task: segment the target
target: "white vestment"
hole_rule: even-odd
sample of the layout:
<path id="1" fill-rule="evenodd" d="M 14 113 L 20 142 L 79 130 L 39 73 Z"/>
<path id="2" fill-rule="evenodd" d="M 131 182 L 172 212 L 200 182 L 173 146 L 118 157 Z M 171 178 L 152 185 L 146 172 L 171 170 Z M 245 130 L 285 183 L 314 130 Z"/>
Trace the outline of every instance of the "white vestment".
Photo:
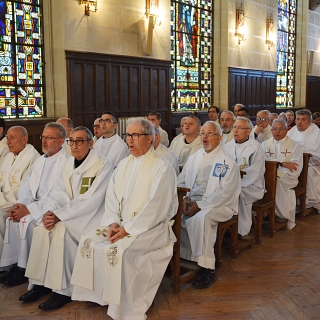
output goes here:
<path id="1" fill-rule="evenodd" d="M 26 206 L 30 214 L 22 218 L 19 223 L 13 222 L 7 219 L 7 225 L 5 237 L 8 240 L 4 242 L 0 263 L 0 267 L 10 266 L 16 264 L 22 268 L 26 268 L 28 258 L 30 249 L 33 231 L 35 224 L 41 221 L 48 196 L 61 174 L 65 163 L 70 156 L 63 148 L 57 153 L 50 157 L 42 156 L 37 158 L 25 179 L 21 182 L 18 194 L 17 204 L 22 204 Z"/>
<path id="2" fill-rule="evenodd" d="M 184 135 L 179 138 L 180 139 L 174 140 L 173 140 L 169 148 L 175 154 L 178 159 L 179 166 L 184 166 L 184 165 L 188 158 L 190 156 L 203 147 L 202 146 L 201 140 L 199 135 L 197 137 L 193 142 L 189 144 L 185 142 L 185 137 Z"/>
<path id="3" fill-rule="evenodd" d="M 276 214 L 282 218 L 288 219 L 287 228 L 292 229 L 295 225 L 295 219 L 296 197 L 293 189 L 298 183 L 298 178 L 301 172 L 303 165 L 303 154 L 300 145 L 296 142 L 287 137 L 286 137 L 279 141 L 272 138 L 262 143 L 262 147 L 265 153 L 265 160 L 284 162 L 294 162 L 298 163 L 297 170 L 292 172 L 288 169 L 281 166 L 280 165 L 277 171 L 276 205 Z"/>
<path id="4" fill-rule="evenodd" d="M 273 137 L 272 134 L 271 127 L 269 124 L 267 127 L 258 134 L 256 139 L 257 139 L 258 142 L 262 143 L 262 142 L 267 140 Z M 253 135 L 257 127 L 256 125 L 252 130 Z"/>
<path id="5" fill-rule="evenodd" d="M 177 176 L 178 175 L 180 171 L 179 169 L 179 165 L 178 160 L 174 153 L 169 149 L 163 145 L 161 144 L 160 143 L 155 151 L 161 156 L 167 159 L 169 162 L 173 167 L 176 172 Z"/>
<path id="6" fill-rule="evenodd" d="M 203 149 L 199 150 L 193 155 L 189 157 L 183 169 L 178 178 L 178 186 L 191 189 L 189 196 L 192 201 L 196 201 L 198 206 L 201 210 L 192 217 L 183 214 L 181 234 L 181 257 L 188 260 L 196 261 L 201 267 L 215 269 L 215 262 L 214 247 L 218 223 L 229 220 L 234 215 L 238 213 L 238 200 L 241 189 L 240 174 L 238 168 L 233 160 L 222 147 L 219 146 L 208 154 Z"/>
<path id="7" fill-rule="evenodd" d="M 103 136 L 100 137 L 94 145 L 94 149 L 95 149 L 103 155 L 113 166 L 114 167 L 116 167 L 121 160 L 125 158 L 129 155 L 129 150 L 127 144 L 122 140 L 118 134 L 114 134 L 114 135 L 108 138 L 104 138 Z"/>
<path id="8" fill-rule="evenodd" d="M 303 131 L 299 131 L 295 125 L 288 133 L 287 136 L 291 138 L 292 140 L 297 141 L 300 145 L 303 153 L 308 153 L 313 154 L 309 162 L 308 171 L 307 188 L 307 192 L 306 207 L 315 207 L 320 214 L 320 131 L 318 127 L 312 123 L 311 123 L 307 129 Z"/>
<path id="9" fill-rule="evenodd" d="M 240 170 L 247 173 L 241 178 L 241 191 L 239 199 L 239 221 L 238 230 L 239 234 L 243 236 L 247 235 L 250 231 L 252 223 L 252 203 L 260 199 L 262 199 L 265 191 L 264 186 L 265 186 L 264 181 L 265 166 L 264 153 L 260 143 L 254 139 L 249 138 L 248 140 L 242 143 L 238 143 L 233 139 L 223 147 L 236 162 Z"/>
<path id="10" fill-rule="evenodd" d="M 223 146 L 227 143 L 231 141 L 234 137 L 234 133 L 232 129 L 229 133 L 226 133 L 222 132 L 222 138 L 220 142 L 221 146 Z"/>
<path id="11" fill-rule="evenodd" d="M 111 179 L 107 192 L 105 202 L 105 213 L 100 226 L 81 239 L 77 255 L 72 282 L 75 286 L 72 298 L 76 300 L 91 301 L 104 305 L 109 303 L 108 314 L 115 319 L 128 319 L 141 320 L 146 318 L 145 313 L 151 305 L 164 273 L 172 255 L 173 243 L 176 240 L 169 224 L 170 219 L 176 214 L 178 203 L 176 189 L 176 175 L 172 166 L 164 159 L 153 151 L 153 146 L 146 154 L 138 158 L 132 155 L 120 162 Z M 123 226 L 129 235 L 116 242 L 112 245 L 101 233 L 107 234 L 109 226 L 114 223 Z M 126 241 L 128 245 L 122 246 Z M 106 295 L 109 299 L 105 299 Z"/>
<path id="12" fill-rule="evenodd" d="M 7 143 L 7 137 L 3 137 L 0 141 L 0 163 L 2 159 L 9 153 L 9 149 Z"/>
<path id="13" fill-rule="evenodd" d="M 29 280 L 31 284 L 43 285 L 52 289 L 56 292 L 67 296 L 71 296 L 73 287 L 70 283 L 71 275 L 78 244 L 81 236 L 97 226 L 98 226 L 104 211 L 104 200 L 106 191 L 113 169 L 112 165 L 100 154 L 94 149 L 92 149 L 81 165 L 76 168 L 74 166 L 75 158 L 71 157 L 66 163 L 64 167 L 63 175 L 58 178 L 57 182 L 52 191 L 45 207 L 45 211 L 52 211 L 61 221 L 57 223 L 51 231 L 46 230 L 41 222 L 35 227 L 26 272 L 26 276 L 30 278 Z"/>
<path id="14" fill-rule="evenodd" d="M 23 150 L 16 156 L 11 152 L 5 156 L 1 162 L 0 167 L 0 256 L 2 251 L 4 237 L 5 237 L 7 209 L 15 204 L 17 200 L 18 196 L 18 192 L 20 185 L 21 181 L 25 178 L 31 166 L 38 157 L 40 156 L 36 149 L 31 145 L 27 144 Z"/>
<path id="15" fill-rule="evenodd" d="M 169 145 L 169 141 L 167 132 L 164 130 L 159 126 L 158 128 L 160 133 L 160 143 L 164 145 L 166 147 L 170 146 Z"/>

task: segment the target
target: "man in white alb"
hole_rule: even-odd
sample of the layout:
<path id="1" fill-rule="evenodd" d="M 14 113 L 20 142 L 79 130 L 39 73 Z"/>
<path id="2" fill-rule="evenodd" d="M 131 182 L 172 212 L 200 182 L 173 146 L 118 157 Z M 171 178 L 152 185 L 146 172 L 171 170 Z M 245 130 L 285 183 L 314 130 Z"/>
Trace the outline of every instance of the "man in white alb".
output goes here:
<path id="1" fill-rule="evenodd" d="M 151 111 L 153 112 L 149 112 L 147 119 L 159 130 L 161 139 L 160 138 L 160 143 L 164 145 L 166 147 L 170 146 L 169 145 L 168 135 L 167 132 L 160 127 L 161 119 L 161 115 L 159 112 Z"/>
<path id="2" fill-rule="evenodd" d="M 312 123 L 312 113 L 308 110 L 300 110 L 296 112 L 296 124 L 288 133 L 288 137 L 295 141 L 299 143 L 303 151 L 301 152 L 313 154 L 309 161 L 308 173 L 307 186 L 307 191 L 306 208 L 313 207 L 320 213 L 320 130 L 316 125 Z"/>
<path id="3" fill-rule="evenodd" d="M 256 118 L 256 126 L 253 128 L 252 133 L 254 133 L 254 137 L 257 141 L 261 143 L 271 138 L 272 136 L 271 130 L 271 126 L 269 124 L 269 116 L 270 112 L 266 110 L 262 110 L 257 113 Z"/>
<path id="4" fill-rule="evenodd" d="M 250 120 L 244 117 L 238 117 L 233 127 L 234 139 L 225 145 L 224 148 L 232 158 L 236 161 L 238 168 L 246 173 L 241 180 L 241 191 L 239 199 L 239 209 L 238 218 L 239 222 L 238 229 L 238 233 L 242 236 L 248 235 L 250 231 L 252 223 L 252 203 L 260 199 L 262 199 L 265 191 L 264 177 L 265 167 L 264 153 L 260 143 L 256 139 L 249 138 L 252 130 L 252 124 Z"/>
<path id="5" fill-rule="evenodd" d="M 47 311 L 57 309 L 71 301 L 73 287 L 70 283 L 77 248 L 80 238 L 94 227 L 98 226 L 104 211 L 104 200 L 106 191 L 113 169 L 110 163 L 93 148 L 93 135 L 88 128 L 79 126 L 71 132 L 68 142 L 71 148 L 72 155 L 65 164 L 63 172 L 54 186 L 45 206 L 45 213 L 42 219 L 34 229 L 33 238 L 26 270 L 25 276 L 29 278 L 29 290 L 33 291 L 34 285 L 50 288 L 53 292 L 48 300 L 40 304 L 38 308 Z M 22 301 L 27 301 L 29 297 L 33 298 L 32 292 L 28 292 L 21 297 Z"/>
<path id="6" fill-rule="evenodd" d="M 200 119 L 190 114 L 185 121 L 184 126 L 184 135 L 178 139 L 172 142 L 169 148 L 176 156 L 178 158 L 179 166 L 183 166 L 187 160 L 189 156 L 190 156 L 200 149 L 202 145 L 199 133 L 201 126 Z"/>
<path id="7" fill-rule="evenodd" d="M 234 137 L 232 128 L 235 121 L 235 117 L 232 111 L 227 110 L 223 110 L 220 116 L 220 124 L 222 131 L 222 138 L 220 143 L 223 146 L 227 143 L 233 139 L 233 137 Z"/>
<path id="8" fill-rule="evenodd" d="M 262 143 L 262 147 L 265 153 L 265 160 L 278 161 L 280 165 L 277 171 L 276 205 L 276 215 L 282 218 L 288 219 L 287 226 L 288 230 L 294 228 L 295 222 L 296 197 L 293 189 L 298 183 L 298 178 L 301 172 L 303 165 L 303 156 L 301 148 L 299 144 L 288 137 L 287 136 L 288 129 L 287 124 L 283 119 L 274 119 L 272 127 L 272 132 L 273 138 L 270 139 Z"/>
<path id="9" fill-rule="evenodd" d="M 241 188 L 240 175 L 238 168 L 234 161 L 220 145 L 221 135 L 221 129 L 218 124 L 212 121 L 208 121 L 202 127 L 200 132 L 203 147 L 194 154 L 189 157 L 182 171 L 178 177 L 178 186 L 191 189 L 184 203 L 181 234 L 181 257 L 188 260 L 195 261 L 202 267 L 200 275 L 193 283 L 193 287 L 200 289 L 208 288 L 216 280 L 215 271 L 215 263 L 214 246 L 216 239 L 217 227 L 219 222 L 226 221 L 238 212 L 238 201 Z"/>
<path id="10" fill-rule="evenodd" d="M 97 118 L 94 122 L 92 129 L 93 127 L 93 133 L 94 135 L 93 140 L 95 144 L 99 138 L 103 135 L 100 124 L 100 119 L 102 118 Z"/>
<path id="11" fill-rule="evenodd" d="M 120 162 L 111 179 L 105 199 L 105 214 L 99 226 L 81 238 L 71 282 L 75 285 L 72 300 L 92 301 L 104 305 L 109 304 L 108 315 L 115 319 L 125 320 L 129 319 L 142 320 L 147 319 L 145 314 L 151 305 L 173 252 L 173 245 L 175 238 L 171 228 L 170 219 L 176 214 L 178 203 L 176 189 L 176 175 L 172 166 L 154 151 L 152 146 L 154 135 L 154 129 L 151 123 L 143 118 L 130 120 L 127 129 L 126 138 L 131 155 Z"/>
<path id="12" fill-rule="evenodd" d="M 99 152 L 109 161 L 110 161 L 114 168 L 116 167 L 120 161 L 129 155 L 129 151 L 127 145 L 116 132 L 116 128 L 118 127 L 118 117 L 114 114 L 110 112 L 105 112 L 101 117 L 99 121 L 102 133 L 102 137 L 94 144 L 93 148 Z"/>
<path id="13" fill-rule="evenodd" d="M 36 159 L 25 179 L 21 182 L 18 194 L 18 199 L 12 209 L 8 210 L 8 217 L 4 243 L 0 263 L 0 267 L 12 267 L 6 278 L 3 282 L 5 286 L 16 286 L 28 280 L 24 275 L 32 239 L 33 230 L 37 222 L 41 221 L 44 212 L 44 208 L 50 192 L 61 174 L 65 163 L 69 156 L 66 151 L 62 148 L 65 138 L 65 129 L 60 123 L 53 122 L 46 124 L 41 137 L 42 141 L 42 149 L 44 155 Z"/>
<path id="14" fill-rule="evenodd" d="M 18 198 L 18 192 L 21 182 L 27 175 L 30 168 L 36 159 L 40 156 L 36 149 L 32 145 L 27 144 L 28 138 L 27 130 L 21 126 L 12 126 L 7 133 L 7 142 L 10 152 L 2 159 L 0 166 L 0 256 L 2 252 L 3 243 L 5 239 L 6 223 L 8 213 L 7 210 L 12 208 L 12 207 L 16 202 Z"/>

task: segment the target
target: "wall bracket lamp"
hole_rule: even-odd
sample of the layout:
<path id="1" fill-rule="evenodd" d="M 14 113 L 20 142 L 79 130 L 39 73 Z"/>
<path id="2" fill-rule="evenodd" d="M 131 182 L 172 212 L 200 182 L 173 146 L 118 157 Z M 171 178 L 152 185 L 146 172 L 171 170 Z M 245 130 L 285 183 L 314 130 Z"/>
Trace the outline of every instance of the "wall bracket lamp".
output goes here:
<path id="1" fill-rule="evenodd" d="M 272 17 L 270 17 L 270 18 L 266 20 L 266 39 L 265 43 L 268 45 L 268 49 L 269 51 L 271 47 L 274 46 L 274 22 Z"/>
<path id="2" fill-rule="evenodd" d="M 161 22 L 159 14 L 159 0 L 146 0 L 146 10 L 145 14 L 147 19 L 148 19 L 148 27 L 147 44 L 146 53 L 144 53 L 148 56 L 152 54 L 153 31 L 153 29 L 155 25 L 160 26 Z"/>
<path id="3" fill-rule="evenodd" d="M 238 43 L 240 46 L 241 42 L 241 41 L 245 41 L 244 28 L 244 24 L 245 18 L 244 11 L 242 8 L 242 3 L 239 9 L 236 9 L 236 23 L 235 34 L 234 34 L 238 39 Z"/>
<path id="4" fill-rule="evenodd" d="M 97 6 L 98 0 L 80 0 L 80 4 L 85 4 L 85 15 L 90 16 L 90 12 L 96 12 L 97 10 Z"/>

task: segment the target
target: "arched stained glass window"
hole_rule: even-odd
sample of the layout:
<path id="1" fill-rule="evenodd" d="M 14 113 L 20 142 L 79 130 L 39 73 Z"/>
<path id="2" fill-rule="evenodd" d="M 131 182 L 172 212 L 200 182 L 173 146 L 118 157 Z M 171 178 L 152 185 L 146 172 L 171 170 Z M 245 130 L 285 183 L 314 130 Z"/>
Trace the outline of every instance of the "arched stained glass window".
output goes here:
<path id="1" fill-rule="evenodd" d="M 277 76 L 276 107 L 293 107 L 294 97 L 295 57 L 296 17 L 296 0 L 278 0 L 278 29 L 277 52 Z"/>
<path id="2" fill-rule="evenodd" d="M 172 82 L 171 99 L 171 105 L 172 111 L 199 110 L 206 106 L 211 101 L 212 93 L 212 54 L 213 50 L 212 45 L 212 0 L 171 0 L 171 49 L 172 69 L 171 84 Z"/>
<path id="3" fill-rule="evenodd" d="M 43 100 L 43 70 L 42 23 L 41 19 L 42 5 L 42 0 L 16 0 L 8 1 L 0 0 L 0 116 L 9 118 L 26 117 L 38 117 L 42 116 L 44 112 Z"/>

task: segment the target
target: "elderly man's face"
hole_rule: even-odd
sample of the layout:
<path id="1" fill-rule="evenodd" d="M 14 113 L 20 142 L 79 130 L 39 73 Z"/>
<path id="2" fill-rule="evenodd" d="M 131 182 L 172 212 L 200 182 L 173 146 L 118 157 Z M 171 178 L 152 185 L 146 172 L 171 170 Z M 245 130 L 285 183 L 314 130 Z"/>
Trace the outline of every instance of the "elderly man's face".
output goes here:
<path id="1" fill-rule="evenodd" d="M 240 116 L 238 112 L 238 110 L 243 106 L 237 105 L 234 107 L 234 115 L 237 116 L 235 117 Z"/>
<path id="2" fill-rule="evenodd" d="M 278 118 L 277 117 L 276 115 L 270 115 L 269 121 L 269 125 L 272 126 L 273 121 Z"/>
<path id="3" fill-rule="evenodd" d="M 59 137 L 59 131 L 57 128 L 49 127 L 50 128 L 45 128 L 43 132 L 41 137 L 42 143 L 42 151 L 49 157 L 53 156 L 55 154 L 59 151 L 61 147 L 64 142 L 64 138 Z"/>
<path id="4" fill-rule="evenodd" d="M 184 125 L 184 134 L 187 135 L 194 135 L 199 133 L 200 127 L 199 127 L 196 119 L 192 118 L 187 118 Z"/>
<path id="5" fill-rule="evenodd" d="M 280 122 L 276 122 L 272 127 L 272 134 L 275 140 L 278 141 L 282 140 L 286 135 L 288 130 L 287 129 L 284 124 Z"/>
<path id="6" fill-rule="evenodd" d="M 288 124 L 290 124 L 294 121 L 294 117 L 291 112 L 287 112 L 286 114 L 288 122 Z"/>
<path id="7" fill-rule="evenodd" d="M 12 128 L 7 131 L 7 144 L 10 152 L 11 152 L 16 155 L 17 155 L 25 148 L 28 138 L 27 136 L 23 136 L 20 130 L 16 128 Z"/>
<path id="8" fill-rule="evenodd" d="M 136 157 L 139 157 L 147 153 L 150 148 L 150 146 L 152 142 L 152 135 L 143 135 L 142 128 L 141 124 L 138 122 L 136 122 L 128 125 L 126 133 L 127 133 L 131 135 L 135 133 L 140 135 L 138 136 L 136 140 L 132 137 L 128 137 L 126 140 L 127 143 L 131 154 Z"/>
<path id="9" fill-rule="evenodd" d="M 298 131 L 304 131 L 308 128 L 311 123 L 311 121 L 307 115 L 297 115 L 296 120 L 296 124 Z"/>
<path id="10" fill-rule="evenodd" d="M 74 157 L 78 160 L 81 160 L 85 158 L 89 151 L 93 146 L 93 142 L 92 140 L 88 141 L 87 138 L 86 132 L 83 130 L 79 130 L 72 133 L 69 138 L 70 142 L 71 153 L 73 157 Z"/>
<path id="11" fill-rule="evenodd" d="M 232 130 L 233 122 L 234 124 L 233 118 L 231 114 L 227 112 L 225 112 L 221 114 L 220 119 L 220 125 L 224 133 L 228 133 Z"/>
<path id="12" fill-rule="evenodd" d="M 185 120 L 181 120 L 180 125 L 181 133 L 184 134 L 184 128 Z"/>
<path id="13" fill-rule="evenodd" d="M 202 143 L 204 150 L 208 153 L 215 149 L 220 143 L 221 137 L 218 133 L 215 126 L 210 124 L 209 124 L 202 126 L 200 134 Z"/>
<path id="14" fill-rule="evenodd" d="M 256 117 L 256 120 L 257 126 L 261 126 L 261 127 L 265 128 L 267 127 L 269 123 L 268 114 L 265 112 L 259 112 Z"/>
<path id="15" fill-rule="evenodd" d="M 102 135 L 103 134 L 101 128 L 101 127 L 99 122 L 100 118 L 99 118 L 95 120 L 93 125 L 93 129 L 94 135 L 98 140 Z"/>
<path id="16" fill-rule="evenodd" d="M 208 112 L 208 116 L 210 121 L 216 121 L 218 119 L 219 113 L 217 113 L 217 111 L 215 107 L 210 107 L 212 108 L 209 108 Z"/>
<path id="17" fill-rule="evenodd" d="M 236 120 L 236 123 L 235 121 L 233 131 L 234 133 L 234 138 L 237 142 L 241 143 L 247 140 L 249 137 L 251 130 L 248 126 L 246 122 L 247 121 L 240 120 Z"/>

